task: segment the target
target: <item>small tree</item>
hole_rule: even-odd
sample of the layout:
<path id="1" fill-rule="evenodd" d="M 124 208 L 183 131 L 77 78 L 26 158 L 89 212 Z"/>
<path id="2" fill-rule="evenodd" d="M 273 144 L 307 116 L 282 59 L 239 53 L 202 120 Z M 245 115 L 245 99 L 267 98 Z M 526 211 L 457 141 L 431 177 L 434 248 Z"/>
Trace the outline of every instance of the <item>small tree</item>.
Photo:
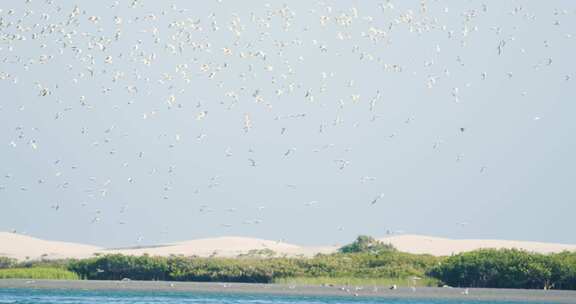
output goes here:
<path id="1" fill-rule="evenodd" d="M 0 269 L 11 268 L 15 267 L 17 265 L 17 261 L 18 260 L 7 257 L 0 256 Z"/>
<path id="2" fill-rule="evenodd" d="M 352 243 L 344 246 L 338 249 L 340 253 L 370 253 L 393 252 L 397 252 L 396 248 L 390 244 L 386 244 L 370 236 L 361 235 L 356 238 L 356 240 Z"/>

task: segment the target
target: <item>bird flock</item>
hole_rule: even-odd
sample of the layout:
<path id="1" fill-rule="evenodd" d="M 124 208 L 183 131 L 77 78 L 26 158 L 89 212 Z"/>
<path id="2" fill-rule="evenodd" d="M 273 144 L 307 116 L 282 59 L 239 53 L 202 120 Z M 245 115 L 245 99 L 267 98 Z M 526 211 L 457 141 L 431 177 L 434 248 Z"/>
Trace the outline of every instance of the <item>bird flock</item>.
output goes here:
<path id="1" fill-rule="evenodd" d="M 499 170 L 491 154 L 496 143 L 490 139 L 501 134 L 493 125 L 517 124 L 525 130 L 544 125 L 551 110 L 538 96 L 555 89 L 562 98 L 572 92 L 575 63 L 568 55 L 574 48 L 576 6 L 570 2 L 553 2 L 566 7 L 545 6 L 549 10 L 538 10 L 528 1 L 502 2 L 400 1 L 385 0 L 372 2 L 310 1 L 153 1 L 149 0 L 109 1 L 26 0 L 0 3 L 0 145 L 0 230 L 11 228 L 18 232 L 52 230 L 63 232 L 90 231 L 101 240 L 112 238 L 119 244 L 154 242 L 210 235 L 236 233 L 298 239 L 297 232 L 316 229 L 322 233 L 354 235 L 369 225 L 375 235 L 415 228 L 398 220 L 424 202 L 416 193 L 430 180 L 483 182 Z M 464 214 L 456 214 L 446 229 L 468 229 L 476 223 Z M 429 203 L 445 198 L 423 193 Z M 288 226 L 298 226 L 291 235 Z"/>

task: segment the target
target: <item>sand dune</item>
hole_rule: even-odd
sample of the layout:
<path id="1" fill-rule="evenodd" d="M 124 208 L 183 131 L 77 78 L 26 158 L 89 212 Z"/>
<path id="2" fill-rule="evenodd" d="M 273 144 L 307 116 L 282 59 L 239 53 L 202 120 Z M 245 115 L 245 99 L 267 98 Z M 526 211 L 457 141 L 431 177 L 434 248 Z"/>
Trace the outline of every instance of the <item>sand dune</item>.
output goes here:
<path id="1" fill-rule="evenodd" d="M 246 237 L 224 237 L 201 239 L 141 248 L 106 249 L 88 245 L 43 240 L 27 236 L 12 233 L 0 232 L 0 256 L 6 256 L 22 260 L 31 259 L 86 258 L 98 253 L 103 254 L 119 253 L 129 255 L 141 255 L 146 254 L 158 256 L 181 255 L 206 257 L 210 256 L 233 257 L 255 250 L 269 249 L 275 252 L 277 256 L 312 256 L 318 253 L 332 253 L 338 249 L 334 246 L 300 246 L 287 243 Z M 418 235 L 401 235 L 379 239 L 384 242 L 392 244 L 401 251 L 413 253 L 425 253 L 439 256 L 448 255 L 469 251 L 481 248 L 515 248 L 542 253 L 560 252 L 565 250 L 576 251 L 576 245 L 533 242 L 494 240 L 458 240 Z"/>
<path id="2" fill-rule="evenodd" d="M 328 247 L 304 247 L 286 243 L 274 241 L 253 238 L 239 237 L 220 237 L 216 238 L 201 239 L 175 243 L 153 248 L 129 249 L 124 249 L 106 250 L 107 253 L 118 253 L 132 255 L 141 255 L 145 253 L 150 255 L 167 256 L 172 254 L 177 255 L 193 255 L 205 257 L 208 256 L 232 257 L 247 253 L 252 250 L 259 250 L 270 249 L 279 255 L 294 256 L 302 255 L 305 256 L 311 256 L 320 252 L 333 252 L 336 248 Z"/>
<path id="3" fill-rule="evenodd" d="M 520 241 L 494 240 L 464 239 L 459 240 L 418 235 L 401 235 L 378 239 L 386 243 L 389 243 L 401 251 L 418 254 L 429 254 L 439 256 L 443 256 L 465 252 L 483 248 L 498 248 L 496 249 L 506 248 L 510 249 L 512 248 L 521 249 L 533 252 L 544 253 L 549 253 L 565 251 L 576 251 L 576 245 L 549 243 Z"/>
<path id="4" fill-rule="evenodd" d="M 22 260 L 30 259 L 35 260 L 43 258 L 48 259 L 73 258 L 84 258 L 92 256 L 96 252 L 102 249 L 94 246 L 72 243 L 53 241 L 47 241 L 19 234 L 4 232 L 0 232 L 0 256 L 5 256 Z"/>
<path id="5" fill-rule="evenodd" d="M 255 250 L 270 249 L 278 256 L 312 256 L 318 253 L 328 253 L 336 251 L 336 247 L 306 247 L 280 242 L 254 238 L 238 237 L 222 237 L 187 241 L 161 245 L 138 248 L 130 248 L 108 249 L 81 244 L 47 241 L 19 234 L 0 232 L 0 255 L 23 260 L 71 258 L 84 258 L 99 254 L 111 254 L 118 253 L 128 255 L 140 255 L 147 254 L 157 256 L 179 255 L 209 257 L 207 256 L 234 257 Z"/>

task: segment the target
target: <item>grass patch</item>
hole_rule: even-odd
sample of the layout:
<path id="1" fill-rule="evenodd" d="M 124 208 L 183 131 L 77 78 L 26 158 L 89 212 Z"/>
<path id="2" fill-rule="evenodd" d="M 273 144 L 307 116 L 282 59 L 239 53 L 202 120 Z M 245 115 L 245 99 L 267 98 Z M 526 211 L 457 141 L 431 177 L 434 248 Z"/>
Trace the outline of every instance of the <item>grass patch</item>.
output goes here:
<path id="1" fill-rule="evenodd" d="M 0 279 L 42 279 L 65 280 L 79 280 L 79 276 L 75 273 L 64 269 L 58 268 L 22 268 L 0 269 Z"/>
<path id="2" fill-rule="evenodd" d="M 438 280 L 431 278 L 422 278 L 418 280 L 414 280 L 410 278 L 370 278 L 348 277 L 295 277 L 291 278 L 283 278 L 274 280 L 274 283 L 293 285 L 322 285 L 326 284 L 339 285 L 368 286 L 389 286 L 396 285 L 400 287 L 409 287 L 413 286 L 418 287 L 425 287 L 429 286 L 434 287 L 438 286 L 439 282 Z"/>

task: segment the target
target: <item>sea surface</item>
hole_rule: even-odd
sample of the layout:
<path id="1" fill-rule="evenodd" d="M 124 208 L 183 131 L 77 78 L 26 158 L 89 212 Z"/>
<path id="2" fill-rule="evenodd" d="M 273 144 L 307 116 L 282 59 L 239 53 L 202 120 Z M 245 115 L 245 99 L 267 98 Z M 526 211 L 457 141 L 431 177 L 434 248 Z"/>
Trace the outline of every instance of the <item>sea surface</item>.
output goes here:
<path id="1" fill-rule="evenodd" d="M 193 293 L 163 293 L 128 291 L 88 291 L 66 290 L 18 289 L 0 289 L 0 304 L 8 303 L 13 304 L 54 304 L 58 303 L 75 304 L 109 303 L 122 304 L 146 304 L 150 303 L 167 304 L 187 303 L 208 304 L 314 304 L 364 304 L 379 303 L 402 304 L 456 304 L 460 303 L 473 304 L 503 304 L 526 303 L 524 302 L 456 300 L 422 299 L 394 299 L 314 296 L 286 296 L 254 294 L 254 295 L 241 294 Z M 543 304 L 548 302 L 528 302 L 534 304 Z"/>

